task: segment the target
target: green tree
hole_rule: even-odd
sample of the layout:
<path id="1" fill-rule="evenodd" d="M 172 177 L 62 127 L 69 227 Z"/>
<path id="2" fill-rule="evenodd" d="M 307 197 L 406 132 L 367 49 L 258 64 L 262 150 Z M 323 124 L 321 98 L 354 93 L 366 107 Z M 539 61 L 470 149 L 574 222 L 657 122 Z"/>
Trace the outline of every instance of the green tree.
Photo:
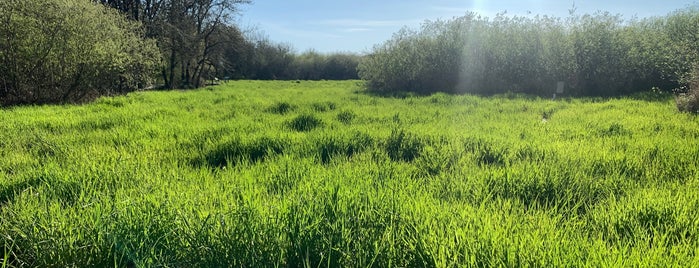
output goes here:
<path id="1" fill-rule="evenodd" d="M 220 66 L 225 57 L 220 47 L 227 43 L 223 35 L 233 33 L 225 28 L 231 26 L 233 16 L 238 10 L 238 5 L 250 3 L 250 0 L 93 0 L 122 11 L 131 18 L 143 22 L 147 29 L 147 36 L 156 39 L 164 60 L 161 71 L 161 78 L 166 88 L 192 88 L 200 87 L 204 81 L 216 75 L 216 66 Z"/>
<path id="2" fill-rule="evenodd" d="M 98 96 L 132 91 L 149 85 L 158 61 L 158 52 L 154 41 L 142 39 L 141 27 L 139 23 L 129 21 L 115 11 L 87 1 L 73 0 L 9 0 L 0 2 L 0 84 L 0 101 L 6 104 L 67 102 L 80 101 Z"/>

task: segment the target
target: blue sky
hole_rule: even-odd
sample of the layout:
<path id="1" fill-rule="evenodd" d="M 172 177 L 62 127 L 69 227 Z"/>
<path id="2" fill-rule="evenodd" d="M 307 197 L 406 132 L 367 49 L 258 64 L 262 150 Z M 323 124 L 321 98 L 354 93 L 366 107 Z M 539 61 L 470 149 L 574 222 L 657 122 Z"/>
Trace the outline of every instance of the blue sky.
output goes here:
<path id="1" fill-rule="evenodd" d="M 661 16 L 673 11 L 696 4 L 696 1 L 688 0 L 644 1 L 616 0 L 477 0 L 357 0 L 350 1 L 346 0 L 315 1 L 307 0 L 289 1 L 253 0 L 253 4 L 242 6 L 238 21 L 243 28 L 254 28 L 268 36 L 271 40 L 290 44 L 298 52 L 314 49 L 321 52 L 369 52 L 373 46 L 391 38 L 392 34 L 404 26 L 416 28 L 425 20 L 446 19 L 462 15 L 471 10 L 485 16 L 492 17 L 497 13 L 505 11 L 511 15 L 539 14 L 566 17 L 574 2 L 578 14 L 591 13 L 600 10 L 622 15 L 626 18 L 638 17 Z"/>

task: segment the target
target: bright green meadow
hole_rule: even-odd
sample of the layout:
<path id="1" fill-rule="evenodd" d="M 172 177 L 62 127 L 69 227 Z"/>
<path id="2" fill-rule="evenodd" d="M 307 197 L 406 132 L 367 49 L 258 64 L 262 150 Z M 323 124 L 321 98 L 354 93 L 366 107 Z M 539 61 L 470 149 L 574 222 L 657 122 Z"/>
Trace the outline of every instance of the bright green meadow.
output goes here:
<path id="1" fill-rule="evenodd" d="M 125 96 L 102 98 L 91 104 L 3 108 L 0 114 L 0 267 L 118 266 L 135 267 L 561 267 L 699 267 L 699 121 L 696 116 L 677 112 L 672 98 L 546 99 L 515 95 L 481 96 L 436 94 L 429 96 L 380 97 L 365 93 L 360 82 L 233 81 L 223 85 L 192 91 L 136 92 Z"/>

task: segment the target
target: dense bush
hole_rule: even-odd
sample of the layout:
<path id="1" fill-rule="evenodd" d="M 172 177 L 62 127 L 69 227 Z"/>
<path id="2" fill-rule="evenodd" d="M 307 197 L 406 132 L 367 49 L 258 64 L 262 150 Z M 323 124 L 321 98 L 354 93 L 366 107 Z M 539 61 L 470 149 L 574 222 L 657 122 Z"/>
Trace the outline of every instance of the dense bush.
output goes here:
<path id="1" fill-rule="evenodd" d="M 140 24 L 129 21 L 115 11 L 87 1 L 60 1 L 56 0 L 42 1 L 35 0 L 25 1 L 0 1 L 0 74 L 0 103 L 5 104 L 64 102 L 78 101 L 97 96 L 131 91 L 148 85 L 158 63 L 159 53 L 153 41 L 141 39 Z"/>
<path id="2" fill-rule="evenodd" d="M 292 79 L 311 80 L 319 80 L 323 79 L 332 80 L 337 80 L 358 79 L 357 68 L 359 62 L 360 56 L 348 53 L 341 53 L 325 54 L 319 53 L 313 50 L 310 50 L 298 55 L 294 55 L 293 61 L 289 67 L 288 78 Z"/>
<path id="3" fill-rule="evenodd" d="M 472 13 L 446 21 L 426 21 L 419 30 L 403 29 L 386 42 L 375 47 L 372 53 L 365 57 L 359 65 L 359 74 L 371 91 L 382 93 L 409 91 L 421 93 L 441 92 L 463 92 L 481 94 L 516 92 L 549 96 L 555 92 L 559 81 L 565 83 L 565 95 L 607 96 L 627 94 L 658 87 L 671 89 L 688 82 L 689 74 L 696 64 L 699 50 L 696 34 L 699 30 L 699 9 L 688 9 L 675 12 L 664 17 L 628 21 L 617 15 L 598 13 L 591 15 L 572 15 L 566 19 L 544 16 L 526 17 L 498 15 L 491 19 Z"/>
<path id="4" fill-rule="evenodd" d="M 679 111 L 693 113 L 699 113 L 699 71 L 694 71 L 694 78 L 689 82 L 689 86 L 679 90 L 678 94 L 675 98 L 676 104 Z"/>
<path id="5" fill-rule="evenodd" d="M 292 47 L 287 44 L 272 42 L 264 37 L 249 37 L 248 41 L 239 48 L 231 51 L 227 56 L 231 61 L 237 64 L 231 68 L 226 67 L 220 68 L 223 77 L 230 77 L 248 79 L 271 80 L 277 79 L 284 80 L 339 80 L 358 79 L 357 67 L 362 56 L 350 53 L 320 53 L 314 50 L 310 50 L 300 54 L 294 53 Z"/>

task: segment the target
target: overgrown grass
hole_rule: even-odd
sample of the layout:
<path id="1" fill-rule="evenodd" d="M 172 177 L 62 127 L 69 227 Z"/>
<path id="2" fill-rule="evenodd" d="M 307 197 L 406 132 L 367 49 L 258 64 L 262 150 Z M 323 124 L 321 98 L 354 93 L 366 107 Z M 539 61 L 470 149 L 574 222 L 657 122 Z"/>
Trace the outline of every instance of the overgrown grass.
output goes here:
<path id="1" fill-rule="evenodd" d="M 206 90 L 132 93 L 128 96 L 105 98 L 89 105 L 20 107 L 0 110 L 0 264 L 4 267 L 122 266 L 267 267 L 272 266 L 377 267 L 605 266 L 690 267 L 699 265 L 699 167 L 699 120 L 693 115 L 677 111 L 671 98 L 653 101 L 626 99 L 541 99 L 512 96 L 479 97 L 442 95 L 381 98 L 359 93 L 355 81 L 303 83 L 240 81 Z"/>

